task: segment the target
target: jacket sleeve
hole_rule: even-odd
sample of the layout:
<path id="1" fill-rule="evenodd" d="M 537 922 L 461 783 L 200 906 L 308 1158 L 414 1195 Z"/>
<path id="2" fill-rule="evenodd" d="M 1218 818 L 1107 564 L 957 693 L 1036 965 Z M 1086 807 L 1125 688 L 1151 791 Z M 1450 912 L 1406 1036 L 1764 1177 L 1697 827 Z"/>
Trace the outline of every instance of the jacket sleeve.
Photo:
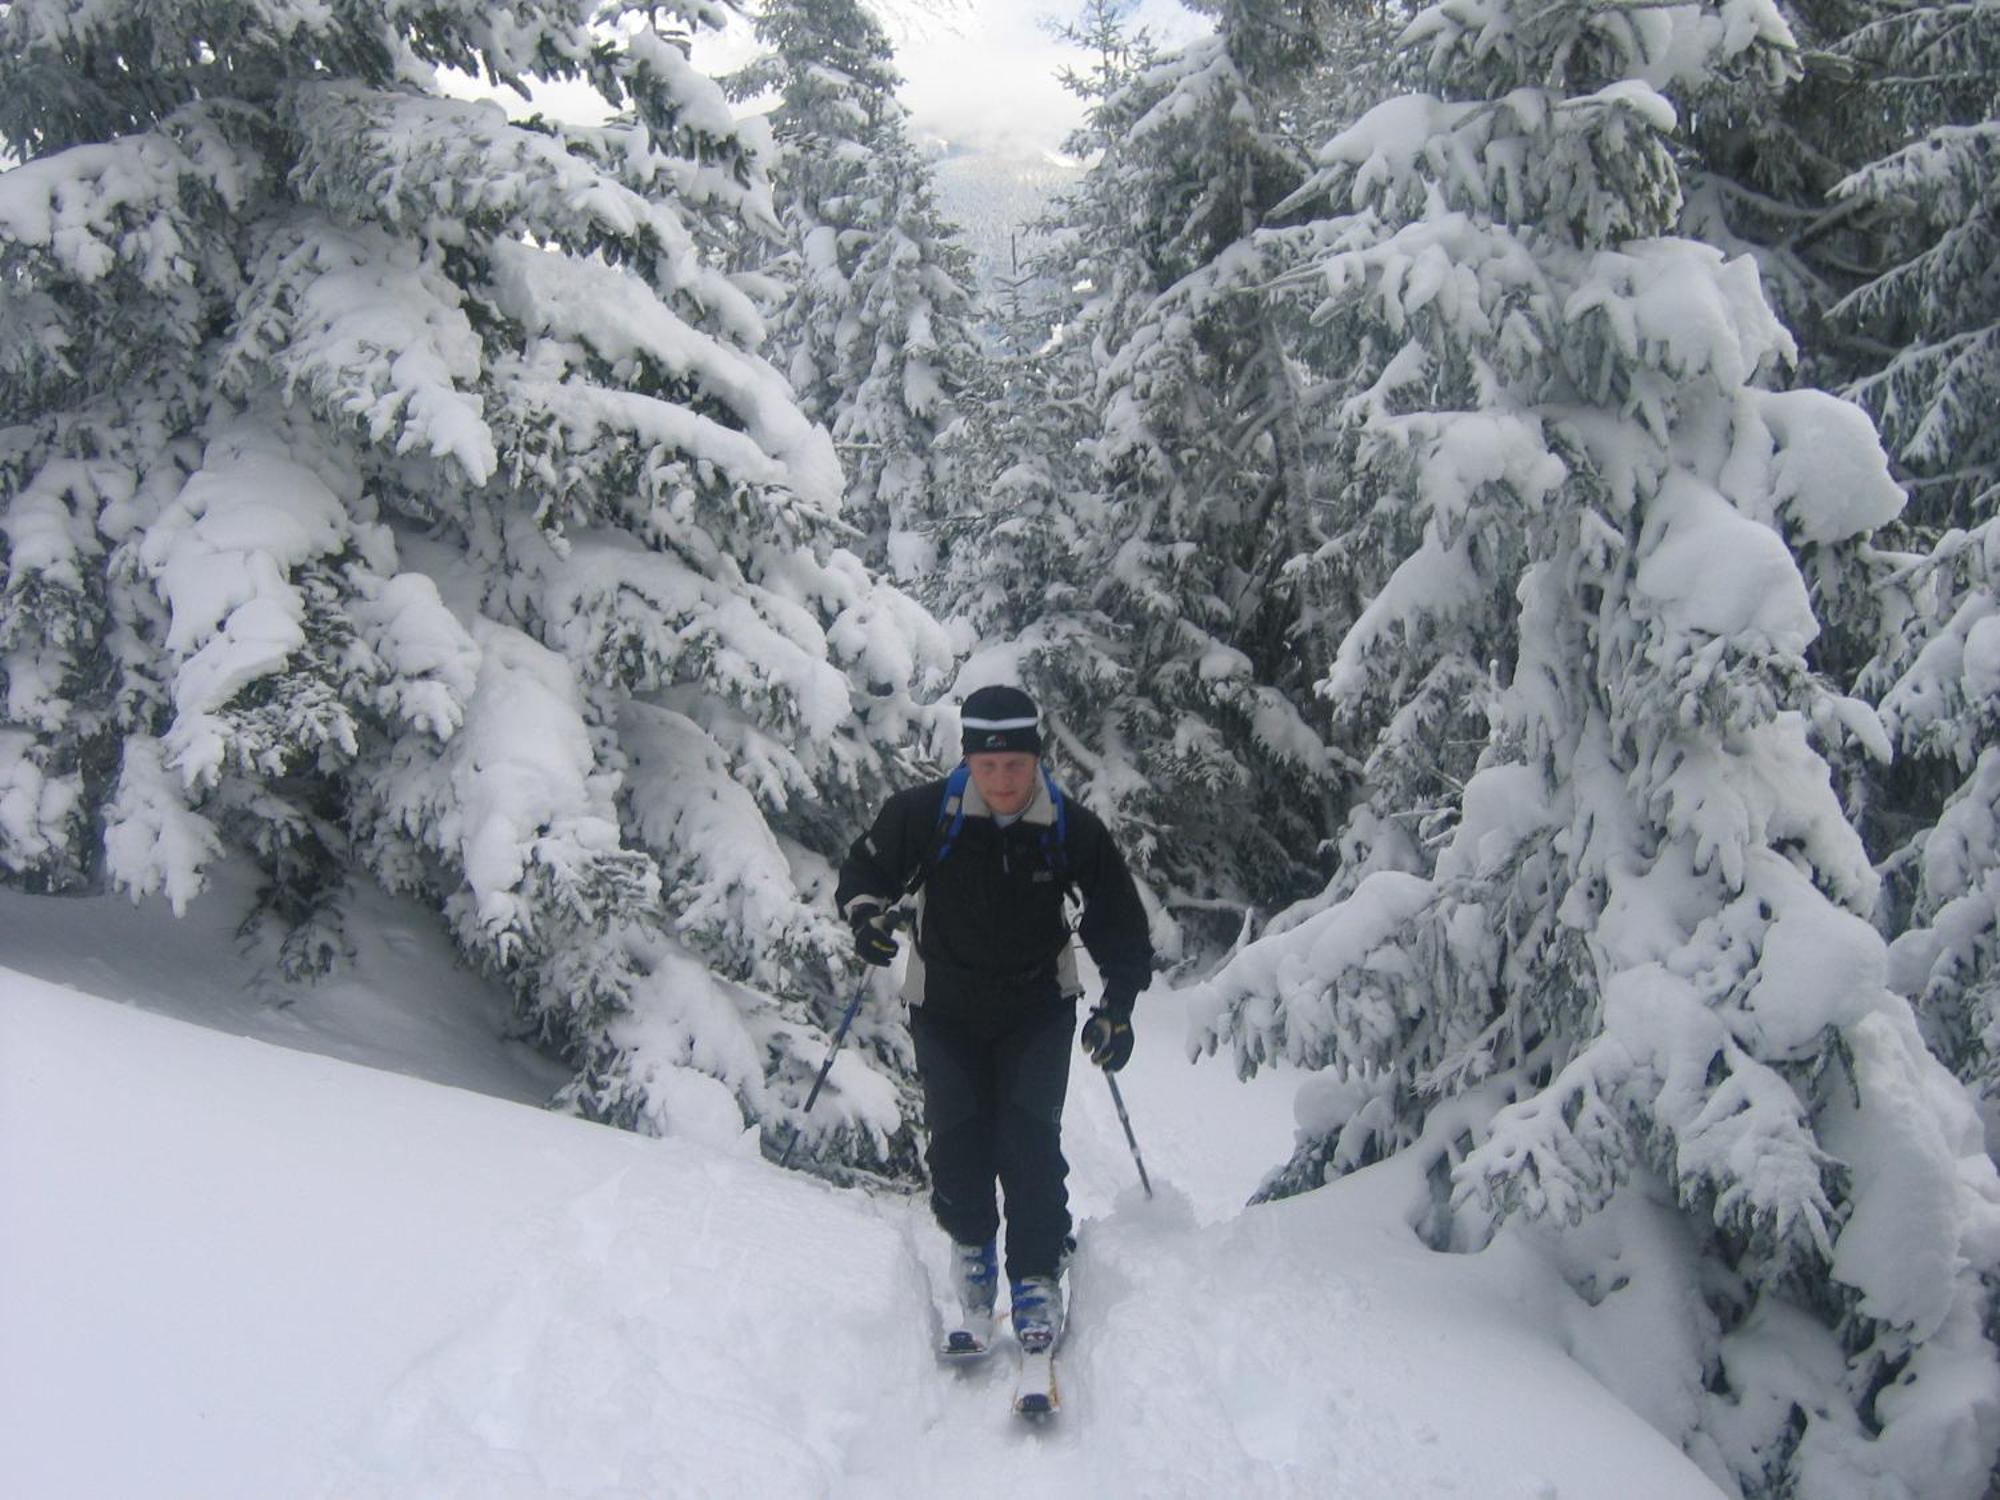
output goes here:
<path id="1" fill-rule="evenodd" d="M 935 825 L 942 784 L 934 783 L 895 794 L 885 805 L 867 832 L 853 842 L 840 868 L 834 899 L 842 917 L 853 922 L 858 909 L 884 910 L 900 898 L 925 857 Z"/>
<path id="2" fill-rule="evenodd" d="M 1093 814 L 1072 804 L 1072 877 L 1084 907 L 1077 931 L 1102 976 L 1104 1004 L 1114 1009 L 1130 1010 L 1132 999 L 1150 983 L 1154 958 L 1149 922 L 1135 882 L 1122 855 L 1101 821 Z"/>

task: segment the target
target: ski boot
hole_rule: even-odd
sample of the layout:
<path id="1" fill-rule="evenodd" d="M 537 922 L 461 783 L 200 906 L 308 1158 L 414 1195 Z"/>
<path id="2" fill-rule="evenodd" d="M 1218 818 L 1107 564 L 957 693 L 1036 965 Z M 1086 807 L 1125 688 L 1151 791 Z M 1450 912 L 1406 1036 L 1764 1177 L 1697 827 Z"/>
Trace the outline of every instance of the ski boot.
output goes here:
<path id="1" fill-rule="evenodd" d="M 951 1251 L 953 1282 L 960 1308 L 959 1326 L 947 1332 L 940 1352 L 948 1359 L 976 1359 L 984 1356 L 990 1347 L 998 1278 L 997 1259 L 994 1244 L 988 1242 L 982 1245 L 954 1244 Z"/>
<path id="2" fill-rule="evenodd" d="M 1035 1352 L 1051 1349 L 1060 1337 L 1063 1319 L 1063 1295 L 1060 1280 L 1056 1277 L 1031 1276 L 1014 1280 L 1011 1284 L 1011 1319 L 1017 1340 L 1025 1351 Z"/>

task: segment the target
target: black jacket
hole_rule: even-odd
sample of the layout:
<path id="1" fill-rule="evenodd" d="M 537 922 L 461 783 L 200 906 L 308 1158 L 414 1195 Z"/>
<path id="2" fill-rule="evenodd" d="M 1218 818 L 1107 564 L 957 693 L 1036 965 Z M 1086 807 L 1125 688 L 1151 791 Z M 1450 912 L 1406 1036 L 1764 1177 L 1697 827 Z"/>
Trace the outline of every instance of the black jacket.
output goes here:
<path id="1" fill-rule="evenodd" d="M 1056 848 L 1053 807 L 1044 784 L 1019 819 L 1003 828 L 995 822 L 972 784 L 967 783 L 964 822 L 941 861 L 939 815 L 946 784 L 941 779 L 892 796 L 868 832 L 854 843 L 841 869 L 835 900 L 844 914 L 897 901 L 921 868 L 922 880 L 915 944 L 922 985 L 911 1001 L 963 1014 L 1052 999 L 1064 992 L 1070 932 L 1064 910 L 1065 892 L 1075 890 L 1084 908 L 1076 931 L 1100 970 L 1107 1002 L 1127 1002 L 1149 983 L 1153 957 L 1146 916 L 1133 879 L 1101 820 L 1074 800 L 1065 798 L 1066 833 Z"/>

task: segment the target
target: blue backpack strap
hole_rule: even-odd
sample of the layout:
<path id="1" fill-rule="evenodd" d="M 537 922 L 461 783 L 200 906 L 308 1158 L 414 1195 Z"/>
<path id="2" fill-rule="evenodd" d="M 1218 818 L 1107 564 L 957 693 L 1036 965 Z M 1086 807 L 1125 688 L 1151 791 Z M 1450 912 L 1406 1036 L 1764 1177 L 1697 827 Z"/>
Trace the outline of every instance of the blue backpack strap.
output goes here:
<path id="1" fill-rule="evenodd" d="M 1041 841 L 1045 859 L 1051 869 L 1061 872 L 1066 868 L 1067 807 L 1065 798 L 1045 763 L 1040 768 L 1043 781 L 1052 804 L 1054 819 L 1051 828 L 1043 832 Z"/>
<path id="2" fill-rule="evenodd" d="M 941 834 L 943 838 L 937 844 L 931 863 L 940 864 L 949 852 L 964 823 L 964 800 L 970 774 L 970 766 L 962 762 L 950 774 L 944 783 L 934 835 Z"/>

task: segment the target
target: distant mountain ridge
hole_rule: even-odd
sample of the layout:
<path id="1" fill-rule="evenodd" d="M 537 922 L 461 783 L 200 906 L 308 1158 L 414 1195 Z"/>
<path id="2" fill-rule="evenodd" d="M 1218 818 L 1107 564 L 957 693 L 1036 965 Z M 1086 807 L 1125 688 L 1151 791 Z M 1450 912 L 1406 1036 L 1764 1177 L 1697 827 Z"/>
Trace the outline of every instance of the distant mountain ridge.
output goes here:
<path id="1" fill-rule="evenodd" d="M 947 217 L 961 229 L 976 264 L 980 288 L 989 295 L 996 294 L 1023 274 L 1032 250 L 1028 225 L 1049 207 L 1053 198 L 1081 178 L 1082 166 L 1047 154 L 1010 154 L 983 149 L 947 149 L 935 160 L 934 169 L 940 204 Z"/>

